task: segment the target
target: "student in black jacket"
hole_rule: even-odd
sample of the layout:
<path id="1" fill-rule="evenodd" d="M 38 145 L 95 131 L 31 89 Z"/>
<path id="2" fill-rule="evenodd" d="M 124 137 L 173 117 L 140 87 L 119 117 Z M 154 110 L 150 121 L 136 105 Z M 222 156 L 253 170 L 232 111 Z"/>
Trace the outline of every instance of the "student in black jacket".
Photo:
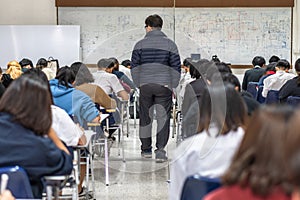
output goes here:
<path id="1" fill-rule="evenodd" d="M 279 96 L 280 102 L 286 102 L 287 98 L 290 96 L 296 96 L 300 97 L 300 58 L 296 60 L 295 65 L 295 70 L 298 75 L 298 76 L 294 78 L 289 80 L 283 85 L 279 91 Z"/>

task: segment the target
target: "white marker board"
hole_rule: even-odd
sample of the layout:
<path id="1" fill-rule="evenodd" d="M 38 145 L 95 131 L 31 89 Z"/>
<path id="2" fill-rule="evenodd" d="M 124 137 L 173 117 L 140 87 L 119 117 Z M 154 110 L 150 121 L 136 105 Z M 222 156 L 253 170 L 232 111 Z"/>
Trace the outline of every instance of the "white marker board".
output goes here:
<path id="1" fill-rule="evenodd" d="M 164 21 L 163 30 L 170 38 L 174 39 L 178 46 L 180 53 L 182 59 L 191 55 L 191 53 L 200 53 L 202 58 L 206 58 L 210 59 L 212 55 L 217 55 L 223 61 L 234 64 L 251 64 L 253 57 L 259 55 L 263 56 L 268 60 L 270 56 L 274 54 L 286 59 L 290 60 L 291 52 L 291 8 L 175 8 L 123 8 L 79 7 L 75 8 L 71 7 L 66 8 L 62 7 L 59 10 L 59 24 L 68 25 L 81 25 L 81 44 L 83 52 L 83 61 L 86 63 L 96 63 L 100 58 L 113 56 L 121 60 L 130 58 L 134 44 L 145 35 L 144 22 L 145 18 L 150 15 L 155 13 L 161 15 Z"/>
<path id="2" fill-rule="evenodd" d="M 5 69 L 8 62 L 14 60 L 19 61 L 23 58 L 28 58 L 32 60 L 34 65 L 35 65 L 38 59 L 42 57 L 47 59 L 51 56 L 59 61 L 60 66 L 72 64 L 74 61 L 78 61 L 80 58 L 80 26 L 48 25 L 0 25 L 0 66 Z"/>

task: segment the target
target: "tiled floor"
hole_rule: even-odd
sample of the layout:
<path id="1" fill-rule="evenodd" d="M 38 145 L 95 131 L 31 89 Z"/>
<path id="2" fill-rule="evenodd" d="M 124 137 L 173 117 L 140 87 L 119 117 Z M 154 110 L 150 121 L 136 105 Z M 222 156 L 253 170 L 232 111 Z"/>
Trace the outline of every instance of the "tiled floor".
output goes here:
<path id="1" fill-rule="evenodd" d="M 155 163 L 154 154 L 152 159 L 141 158 L 140 151 L 140 143 L 137 130 L 138 128 L 134 129 L 133 124 L 133 120 L 131 120 L 130 131 L 129 137 L 124 136 L 125 158 L 126 162 L 123 162 L 121 157 L 118 155 L 117 140 L 113 144 L 110 152 L 109 167 L 109 186 L 105 185 L 104 158 L 98 158 L 95 162 L 95 189 L 96 187 L 95 198 L 98 200 L 127 199 L 134 200 L 149 199 L 153 200 L 157 199 L 162 200 L 168 199 L 168 189 L 169 169 L 169 162 L 162 163 Z M 170 136 L 168 147 L 166 149 L 169 155 L 169 161 L 170 161 L 171 152 L 175 147 L 175 139 Z M 154 142 L 155 138 L 153 138 Z"/>

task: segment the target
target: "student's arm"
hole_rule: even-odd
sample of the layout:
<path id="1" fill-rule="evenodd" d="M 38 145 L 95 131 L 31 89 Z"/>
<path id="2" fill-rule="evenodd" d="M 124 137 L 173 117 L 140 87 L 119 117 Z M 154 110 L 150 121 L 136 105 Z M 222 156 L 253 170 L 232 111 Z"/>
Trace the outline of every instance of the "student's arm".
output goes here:
<path id="1" fill-rule="evenodd" d="M 116 108 L 116 101 L 107 95 L 105 92 L 101 87 L 97 86 L 96 85 L 95 99 L 95 103 L 99 103 L 98 104 L 106 109 L 112 109 Z"/>
<path id="2" fill-rule="evenodd" d="M 53 128 L 50 128 L 48 135 L 48 136 L 53 142 L 57 147 L 65 152 L 70 155 L 70 153 L 66 147 L 58 137 L 56 133 Z"/>
<path id="3" fill-rule="evenodd" d="M 117 95 L 119 97 L 123 100 L 127 101 L 128 99 L 129 101 L 129 96 L 127 92 L 124 90 L 122 90 L 118 92 Z"/>

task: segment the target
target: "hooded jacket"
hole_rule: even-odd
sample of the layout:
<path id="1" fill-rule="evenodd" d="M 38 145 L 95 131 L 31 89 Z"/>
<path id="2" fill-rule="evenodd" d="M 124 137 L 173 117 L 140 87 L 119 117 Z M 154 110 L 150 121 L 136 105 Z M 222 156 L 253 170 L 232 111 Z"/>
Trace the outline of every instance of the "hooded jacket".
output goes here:
<path id="1" fill-rule="evenodd" d="M 95 106 L 95 105 L 89 96 L 88 96 L 84 93 L 74 88 L 73 88 L 71 84 L 69 84 L 69 88 L 66 87 L 60 84 L 59 84 L 57 79 L 53 79 L 49 81 L 54 103 L 57 106 L 63 109 L 71 116 L 75 116 L 82 127 L 84 124 L 84 122 L 89 122 L 91 121 L 99 115 L 99 112 Z"/>

